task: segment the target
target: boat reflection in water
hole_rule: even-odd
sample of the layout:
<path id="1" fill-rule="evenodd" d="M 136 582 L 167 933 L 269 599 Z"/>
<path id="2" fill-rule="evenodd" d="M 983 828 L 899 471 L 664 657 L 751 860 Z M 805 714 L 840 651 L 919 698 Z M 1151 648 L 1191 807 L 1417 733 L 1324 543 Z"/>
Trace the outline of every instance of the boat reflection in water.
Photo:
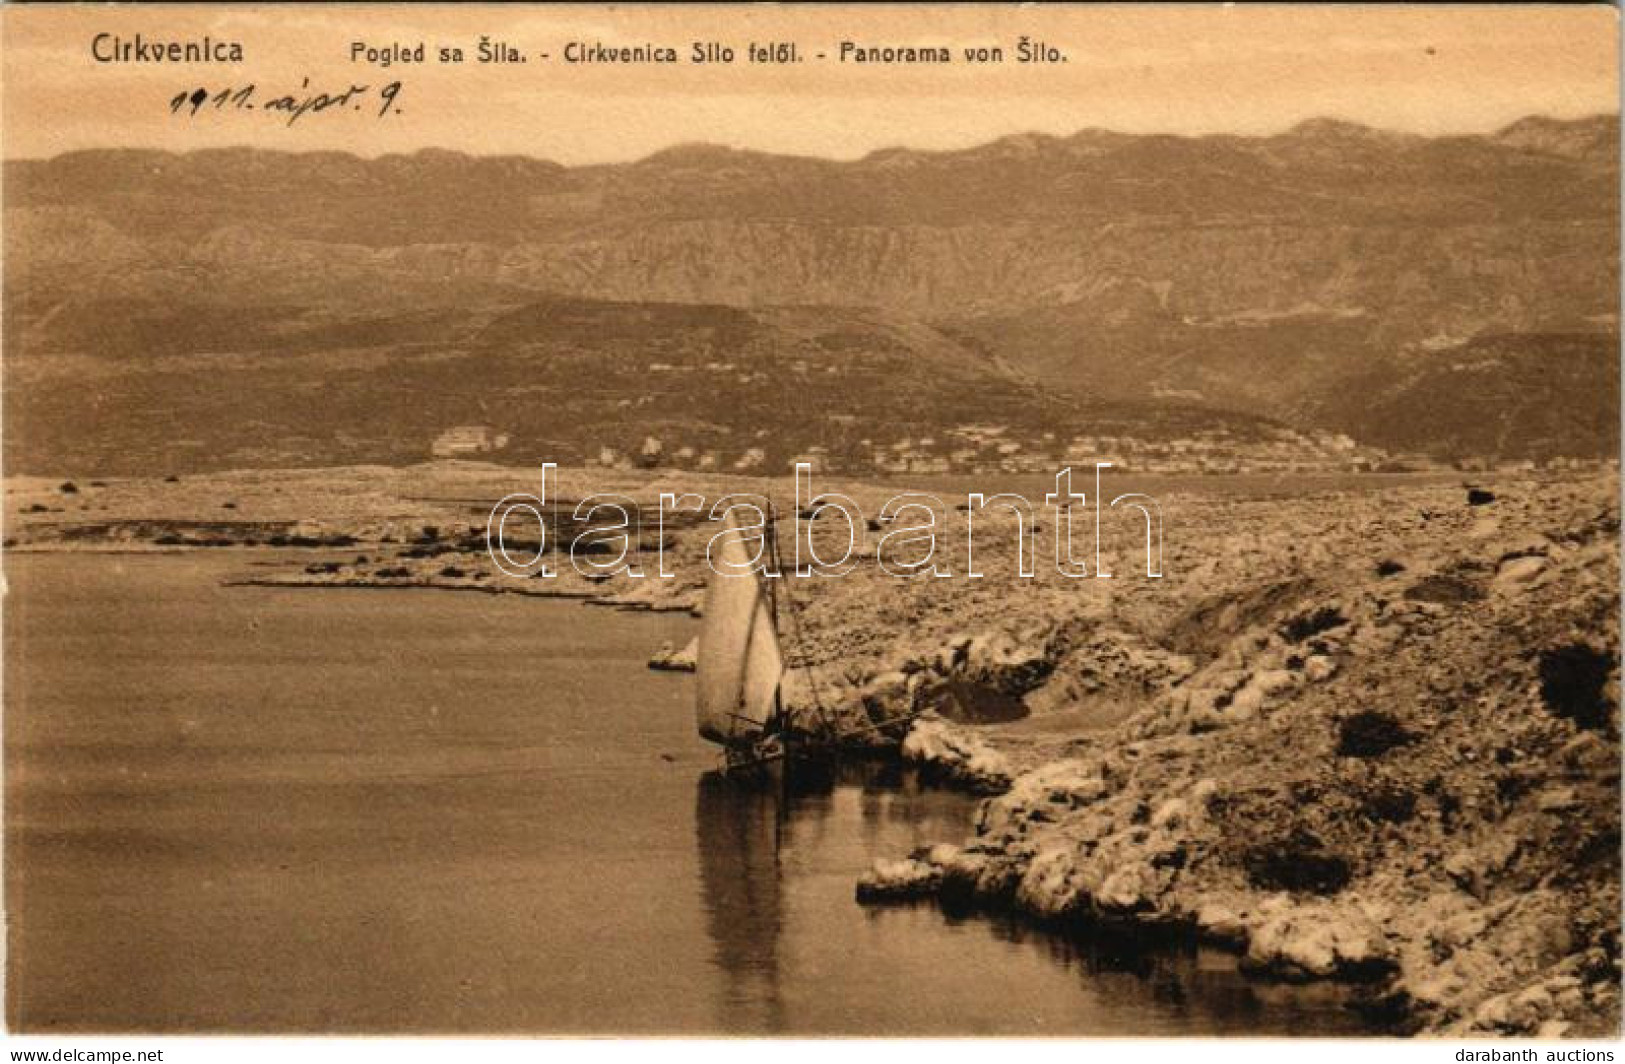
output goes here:
<path id="1" fill-rule="evenodd" d="M 701 775 L 696 790 L 696 831 L 705 916 L 714 951 L 712 961 L 724 974 L 723 1014 L 736 1018 L 742 1029 L 760 1031 L 783 1031 L 785 1024 L 778 955 L 783 919 L 781 844 L 783 823 L 781 797 L 770 788 L 745 788 L 718 772 Z"/>

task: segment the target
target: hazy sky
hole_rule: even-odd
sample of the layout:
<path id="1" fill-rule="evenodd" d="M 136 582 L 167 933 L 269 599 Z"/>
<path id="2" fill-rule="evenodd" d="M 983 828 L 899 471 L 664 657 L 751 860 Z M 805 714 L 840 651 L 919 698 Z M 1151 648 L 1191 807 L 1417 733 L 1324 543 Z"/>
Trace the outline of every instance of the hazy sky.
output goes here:
<path id="1" fill-rule="evenodd" d="M 465 7 L 5 7 L 2 148 L 8 157 L 34 157 L 85 147 L 134 146 L 180 150 L 242 144 L 291 149 L 342 149 L 369 155 L 434 146 L 477 152 L 523 153 L 570 163 L 626 160 L 679 142 L 704 141 L 771 151 L 853 158 L 882 147 L 957 149 L 1023 130 L 1065 134 L 1086 127 L 1173 132 L 1274 132 L 1318 114 L 1417 132 L 1488 131 L 1529 113 L 1574 116 L 1618 109 L 1618 19 L 1613 7 L 1194 6 L 867 8 L 702 7 L 502 8 Z M 175 117 L 168 104 L 177 92 L 256 85 L 256 101 L 299 91 L 306 76 L 313 92 L 401 80 L 400 113 L 381 119 L 352 107 L 307 115 L 292 127 L 262 109 Z M 950 45 L 1003 44 L 1008 58 L 1022 34 L 1065 50 L 1064 64 L 903 68 L 837 62 L 840 41 L 864 45 Z M 692 42 L 711 40 L 735 46 L 741 60 L 730 66 L 617 67 L 564 64 L 560 53 L 569 41 L 670 44 L 686 58 Z M 101 33 L 152 42 L 212 37 L 243 42 L 245 64 L 97 63 L 91 41 Z M 349 60 L 353 42 L 464 47 L 465 65 L 413 64 L 382 70 Z M 744 64 L 744 47 L 752 41 L 797 41 L 806 60 L 788 67 Z M 472 60 L 481 34 L 514 43 L 530 57 L 525 65 L 478 65 Z"/>

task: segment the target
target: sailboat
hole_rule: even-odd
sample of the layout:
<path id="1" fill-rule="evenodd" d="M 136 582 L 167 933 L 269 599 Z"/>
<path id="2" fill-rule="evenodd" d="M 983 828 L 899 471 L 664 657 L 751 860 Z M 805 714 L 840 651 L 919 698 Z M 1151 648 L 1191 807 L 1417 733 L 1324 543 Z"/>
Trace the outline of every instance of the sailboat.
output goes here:
<path id="1" fill-rule="evenodd" d="M 749 539 L 731 509 L 724 517 L 724 533 L 717 538 L 703 605 L 703 622 L 696 661 L 696 713 L 699 735 L 722 747 L 729 773 L 777 772 L 789 764 L 828 756 L 832 747 L 818 731 L 797 726 L 782 704 L 781 690 L 785 667 L 779 636 L 775 594 L 768 580 L 752 566 L 753 558 L 746 545 Z M 776 562 L 774 523 L 770 516 L 763 535 Z"/>
<path id="2" fill-rule="evenodd" d="M 724 533 L 717 538 L 703 605 L 703 621 L 696 658 L 696 718 L 700 737 L 722 746 L 727 774 L 738 776 L 769 776 L 784 780 L 785 770 L 829 769 L 842 745 L 863 735 L 904 725 L 918 715 L 916 710 L 841 731 L 819 701 L 816 688 L 810 687 L 813 705 L 794 714 L 785 707 L 781 696 L 786 667 L 779 637 L 777 582 L 758 572 L 746 544 L 751 540 L 730 509 L 724 517 Z M 774 572 L 780 572 L 774 516 L 770 507 L 762 533 Z M 794 603 L 785 595 L 791 618 L 795 618 Z"/>

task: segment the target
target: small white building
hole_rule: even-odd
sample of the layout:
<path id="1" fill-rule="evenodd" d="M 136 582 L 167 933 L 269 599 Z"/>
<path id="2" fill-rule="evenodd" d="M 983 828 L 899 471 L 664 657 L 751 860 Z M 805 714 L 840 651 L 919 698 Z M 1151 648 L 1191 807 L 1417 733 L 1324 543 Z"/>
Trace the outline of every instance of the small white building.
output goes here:
<path id="1" fill-rule="evenodd" d="M 433 456 L 437 458 L 453 458 L 499 451 L 507 446 L 510 437 L 505 433 L 499 433 L 487 426 L 458 426 L 446 430 L 433 441 L 431 448 Z"/>

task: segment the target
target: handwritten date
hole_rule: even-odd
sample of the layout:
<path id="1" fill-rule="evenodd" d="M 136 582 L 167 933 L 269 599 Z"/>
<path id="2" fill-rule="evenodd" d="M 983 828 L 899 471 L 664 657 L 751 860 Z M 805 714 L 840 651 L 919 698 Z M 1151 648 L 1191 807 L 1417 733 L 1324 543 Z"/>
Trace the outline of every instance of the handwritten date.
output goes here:
<path id="1" fill-rule="evenodd" d="M 393 81 L 374 90 L 371 86 L 351 84 L 342 91 L 310 91 L 307 77 L 297 93 L 261 94 L 256 84 L 212 90 L 202 87 L 177 93 L 170 101 L 171 114 L 188 119 L 206 112 L 262 112 L 284 120 L 289 127 L 307 116 L 333 111 L 348 112 L 369 112 L 379 118 L 402 113 L 398 103 L 403 86 L 400 81 Z"/>

